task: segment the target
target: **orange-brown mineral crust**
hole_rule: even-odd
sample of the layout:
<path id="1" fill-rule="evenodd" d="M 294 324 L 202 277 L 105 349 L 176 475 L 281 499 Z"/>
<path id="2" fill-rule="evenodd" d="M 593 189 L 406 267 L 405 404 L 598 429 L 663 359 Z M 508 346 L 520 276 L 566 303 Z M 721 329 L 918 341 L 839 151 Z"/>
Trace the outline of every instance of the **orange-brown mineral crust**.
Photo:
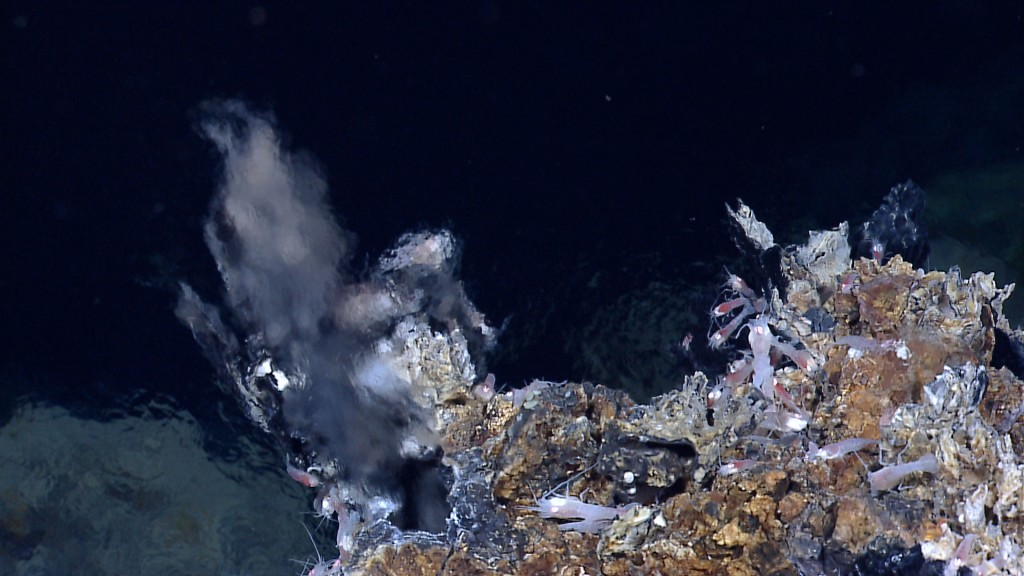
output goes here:
<path id="1" fill-rule="evenodd" d="M 962 533 L 999 521 L 1004 533 L 1020 535 L 1024 504 L 1024 423 L 1024 383 L 1007 370 L 974 370 L 989 365 L 1005 292 L 995 289 L 990 276 L 961 277 L 958 271 L 923 273 L 896 257 L 884 266 L 861 259 L 825 286 L 806 285 L 792 303 L 775 302 L 777 324 L 788 327 L 785 338 L 812 352 L 823 363 L 820 371 L 778 367 L 775 375 L 807 413 L 807 430 L 791 434 L 756 430 L 763 411 L 776 408 L 747 384 L 738 386 L 728 404 L 714 406 L 714 418 L 705 402 L 712 383 L 700 372 L 686 379 L 678 390 L 639 406 L 623 393 L 587 383 L 545 384 L 524 395 L 499 394 L 485 402 L 469 394 L 447 410 L 440 426 L 446 461 L 457 478 L 474 477 L 473 489 L 463 492 L 472 502 L 454 512 L 459 528 L 427 540 L 378 546 L 362 556 L 356 574 L 507 574 L 511 575 L 788 574 L 819 570 L 828 557 L 850 560 L 887 543 L 908 547 L 924 542 L 929 560 L 950 559 Z M 618 510 L 618 517 L 585 534 L 564 525 L 581 518 L 540 516 L 535 509 L 541 499 L 557 494 L 577 498 L 585 504 Z M 872 492 L 867 478 L 885 467 L 935 454 L 938 470 L 910 473 L 892 488 Z M 851 439 L 876 439 L 852 453 L 815 457 L 812 448 Z M 812 333 L 801 316 L 816 305 L 833 316 L 834 329 Z M 998 535 L 978 539 L 987 556 L 994 553 Z"/>
<path id="2" fill-rule="evenodd" d="M 396 547 L 387 546 L 379 549 L 377 554 L 369 558 L 357 573 L 366 576 L 389 576 L 393 574 L 400 574 L 410 576 L 424 576 L 440 574 L 448 551 L 440 546 L 424 547 L 409 543 Z"/>

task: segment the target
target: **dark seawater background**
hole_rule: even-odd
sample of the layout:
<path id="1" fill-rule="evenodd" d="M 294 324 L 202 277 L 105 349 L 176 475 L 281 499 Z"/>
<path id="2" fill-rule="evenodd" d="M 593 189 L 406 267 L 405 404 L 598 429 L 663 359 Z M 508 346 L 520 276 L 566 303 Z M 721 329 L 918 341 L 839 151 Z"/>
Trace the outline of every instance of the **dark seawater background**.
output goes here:
<path id="1" fill-rule="evenodd" d="M 705 333 L 705 311 L 691 306 L 735 256 L 724 226 L 724 203 L 742 197 L 785 243 L 802 241 L 808 229 L 865 220 L 891 185 L 912 178 L 929 192 L 928 222 L 936 242 L 933 267 L 996 270 L 998 282 L 1020 281 L 1024 256 L 1024 11 L 1017 4 L 996 2 L 796 3 L 773 9 L 754 2 L 608 4 L 504 3 L 322 3 L 91 3 L 10 1 L 0 6 L 0 242 L 2 248 L 0 374 L 0 574 L 295 574 L 314 552 L 304 522 L 325 551 L 333 530 L 308 514 L 313 495 L 286 477 L 283 450 L 246 421 L 237 403 L 172 314 L 176 281 L 186 278 L 207 295 L 218 294 L 219 280 L 202 241 L 201 225 L 218 178 L 215 153 L 192 129 L 201 100 L 236 96 L 275 113 L 290 143 L 315 157 L 332 186 L 332 204 L 371 261 L 402 232 L 425 226 L 450 226 L 463 241 L 462 277 L 479 308 L 507 328 L 489 367 L 502 383 L 580 378 L 650 391 L 672 385 L 672 346 L 688 332 Z M 1013 318 L 1024 319 L 1017 295 Z"/>

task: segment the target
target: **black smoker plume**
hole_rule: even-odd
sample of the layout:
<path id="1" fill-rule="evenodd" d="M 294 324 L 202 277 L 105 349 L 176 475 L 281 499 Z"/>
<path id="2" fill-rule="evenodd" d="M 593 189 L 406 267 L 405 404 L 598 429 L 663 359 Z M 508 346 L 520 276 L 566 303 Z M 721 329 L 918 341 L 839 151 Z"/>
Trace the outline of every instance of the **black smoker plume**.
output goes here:
<path id="1" fill-rule="evenodd" d="M 377 267 L 360 275 L 350 269 L 355 237 L 341 228 L 329 210 L 326 181 L 309 157 L 283 149 L 271 115 L 255 113 L 238 100 L 204 103 L 199 131 L 215 145 L 223 160 L 223 174 L 205 226 L 205 239 L 223 280 L 226 317 L 183 282 L 176 312 L 220 371 L 223 379 L 234 384 L 254 422 L 287 442 L 297 462 L 316 465 L 346 487 L 347 502 L 367 519 L 366 502 L 376 497 L 373 515 L 386 515 L 422 495 L 402 493 L 402 486 L 424 486 L 400 477 L 411 461 L 429 461 L 437 452 L 429 414 L 413 400 L 409 382 L 389 366 L 387 347 L 380 345 L 402 318 L 419 317 L 445 329 L 460 327 L 470 342 L 477 368 L 482 368 L 481 354 L 494 337 L 454 276 L 458 246 L 447 231 L 407 234 Z M 393 502 L 391 507 L 378 505 L 381 495 Z M 437 503 L 419 503 L 436 509 Z"/>

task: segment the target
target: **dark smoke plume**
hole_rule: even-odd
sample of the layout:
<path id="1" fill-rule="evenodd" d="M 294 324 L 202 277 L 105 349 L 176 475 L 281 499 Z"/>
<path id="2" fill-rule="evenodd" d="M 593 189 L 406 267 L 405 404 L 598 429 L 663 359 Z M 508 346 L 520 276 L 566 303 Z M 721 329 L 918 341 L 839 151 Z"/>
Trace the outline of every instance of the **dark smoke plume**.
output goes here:
<path id="1" fill-rule="evenodd" d="M 308 459 L 337 462 L 339 480 L 372 493 L 394 490 L 396 475 L 417 452 L 420 456 L 433 450 L 429 416 L 413 401 L 409 382 L 393 369 L 382 343 L 401 318 L 417 315 L 445 329 L 461 326 L 478 352 L 490 344 L 490 333 L 453 275 L 458 249 L 448 232 L 407 234 L 377 267 L 360 275 L 349 269 L 355 238 L 339 226 L 328 205 L 326 181 L 310 158 L 283 149 L 271 115 L 254 113 L 240 101 L 220 101 L 203 105 L 199 131 L 215 145 L 223 160 L 223 174 L 205 226 L 205 239 L 223 280 L 226 321 L 217 307 L 205 302 L 184 283 L 176 312 L 220 370 L 223 377 L 236 385 L 252 418 L 265 429 L 292 443 L 299 442 Z"/>

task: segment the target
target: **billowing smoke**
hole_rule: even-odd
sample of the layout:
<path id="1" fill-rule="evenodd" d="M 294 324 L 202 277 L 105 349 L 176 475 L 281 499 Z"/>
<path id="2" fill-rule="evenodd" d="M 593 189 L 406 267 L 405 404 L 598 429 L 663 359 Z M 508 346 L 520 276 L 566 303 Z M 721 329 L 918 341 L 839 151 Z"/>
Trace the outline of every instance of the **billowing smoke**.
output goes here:
<path id="1" fill-rule="evenodd" d="M 490 342 L 488 329 L 453 275 L 458 250 L 451 235 L 444 231 L 407 234 L 377 267 L 360 275 L 348 269 L 354 244 L 353 236 L 341 228 L 329 210 L 326 181 L 309 158 L 284 149 L 269 114 L 257 114 L 237 100 L 204 104 L 200 132 L 216 145 L 223 159 L 223 175 L 205 227 L 205 238 L 223 279 L 228 320 L 184 283 L 176 312 L 228 380 L 236 385 L 252 418 L 265 429 L 285 439 L 307 464 L 337 462 L 337 479 L 347 486 L 362 486 L 367 500 L 375 493 L 395 492 L 399 470 L 408 469 L 410 456 L 422 458 L 434 448 L 428 412 L 413 401 L 409 382 L 389 363 L 387 337 L 401 319 L 415 316 L 448 328 L 461 327 L 478 352 Z M 349 492 L 355 506 L 366 504 Z"/>
<path id="2" fill-rule="evenodd" d="M 225 283 L 228 303 L 241 319 L 260 328 L 268 346 L 276 347 L 289 340 L 305 342 L 318 337 L 320 323 L 327 315 L 342 284 L 341 266 L 347 263 L 352 243 L 332 217 L 325 198 L 327 185 L 310 161 L 282 150 L 270 118 L 253 115 L 238 101 L 205 105 L 208 115 L 201 125 L 202 132 L 219 148 L 224 160 L 223 180 L 214 203 L 212 219 L 206 225 L 206 241 L 218 264 Z"/>

